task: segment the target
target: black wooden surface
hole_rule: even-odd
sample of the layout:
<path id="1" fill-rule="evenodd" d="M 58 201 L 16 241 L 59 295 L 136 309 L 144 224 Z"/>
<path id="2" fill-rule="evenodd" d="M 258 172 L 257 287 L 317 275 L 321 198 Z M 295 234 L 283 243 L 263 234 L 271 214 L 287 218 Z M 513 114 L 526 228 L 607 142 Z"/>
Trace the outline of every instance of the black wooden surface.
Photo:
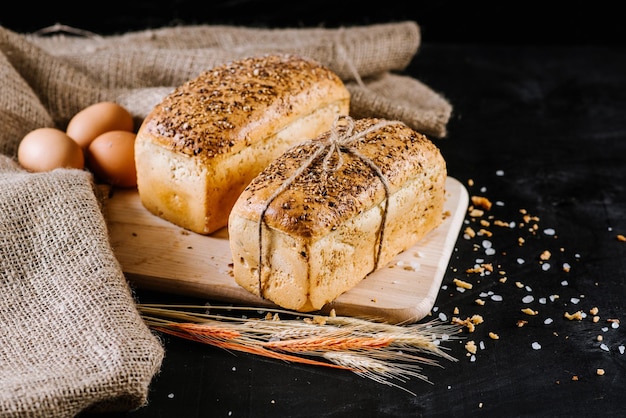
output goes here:
<path id="1" fill-rule="evenodd" d="M 432 383 L 414 379 L 405 384 L 415 395 L 344 372 L 292 364 L 230 352 L 162 335 L 166 353 L 162 368 L 151 385 L 148 405 L 122 416 L 130 418 L 157 417 L 460 417 L 473 416 L 526 417 L 623 416 L 626 411 L 623 398 L 626 382 L 626 244 L 616 239 L 618 234 L 626 235 L 626 51 L 615 13 L 601 3 L 576 3 L 562 14 L 562 22 L 536 8 L 539 18 L 508 26 L 492 22 L 490 33 L 485 12 L 441 1 L 438 6 L 424 6 L 423 44 L 407 72 L 446 96 L 454 107 L 447 138 L 435 140 L 447 161 L 449 174 L 466 184 L 471 195 L 487 196 L 493 203 L 492 218 L 517 222 L 513 228 L 489 227 L 494 236 L 468 239 L 460 235 L 433 312 L 461 316 L 482 315 L 485 321 L 472 333 L 464 332 L 464 340 L 446 344 L 458 362 L 441 361 L 442 368 L 425 366 L 424 371 Z M 397 4 L 366 14 L 333 13 L 331 5 L 268 4 L 272 9 L 259 9 L 259 2 L 232 2 L 219 5 L 207 22 L 277 25 L 329 22 L 367 23 L 417 18 Z M 138 7 L 86 16 L 86 9 L 62 22 L 105 33 L 195 20 L 179 1 L 164 9 Z M 137 296 L 140 302 L 206 302 L 138 290 Z M 492 264 L 508 278 L 503 284 L 498 273 L 481 277 L 464 272 L 483 260 Z M 11 19 L 3 13 L 0 24 L 28 30 L 51 23 L 43 20 Z M 454 287 L 453 278 L 471 281 L 475 287 L 462 293 Z M 480 346 L 474 358 L 468 356 L 463 344 L 472 339 Z M 539 258 L 544 249 L 551 251 L 550 269 L 544 270 Z M 564 319 L 564 314 L 580 311 L 588 315 L 580 321 Z M 486 255 L 482 240 L 489 239 L 496 254 Z M 513 19 L 516 8 L 499 11 L 503 19 Z M 529 12 L 520 2 L 518 16 L 531 17 Z M 597 306 L 599 322 L 593 322 L 590 310 Z M 534 317 L 524 314 L 521 310 L 528 307 L 538 312 Z M 526 224 L 521 210 L 536 218 Z M 491 293 L 503 297 L 501 302 L 490 300 Z M 621 320 L 621 326 L 614 328 L 609 320 Z M 488 332 L 498 333 L 499 340 L 490 339 Z M 535 298 L 531 303 L 522 301 L 527 294 Z M 479 297 L 487 301 L 483 307 L 475 302 Z M 520 319 L 528 322 L 523 328 L 516 325 Z M 569 273 L 562 270 L 565 262 L 571 266 Z M 468 12 L 461 17 L 454 10 Z M 522 28 L 529 37 L 519 36 Z"/>

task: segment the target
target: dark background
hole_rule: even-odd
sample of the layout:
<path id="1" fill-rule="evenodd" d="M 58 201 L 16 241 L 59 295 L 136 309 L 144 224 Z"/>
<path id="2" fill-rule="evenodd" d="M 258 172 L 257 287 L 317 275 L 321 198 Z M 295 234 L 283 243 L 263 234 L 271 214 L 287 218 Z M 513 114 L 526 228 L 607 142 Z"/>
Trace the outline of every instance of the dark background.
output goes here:
<path id="1" fill-rule="evenodd" d="M 19 32 L 32 32 L 58 23 L 103 34 L 112 34 L 133 30 L 185 24 L 224 24 L 269 27 L 333 26 L 413 20 L 420 24 L 424 42 L 510 44 L 622 44 L 626 39 L 624 17 L 618 1 L 574 1 L 560 2 L 538 1 L 410 1 L 386 0 L 372 4 L 361 1 L 327 1 L 242 0 L 220 1 L 176 0 L 133 1 L 110 0 L 87 3 L 60 1 L 41 2 L 36 5 L 25 1 L 13 2 L 0 13 L 0 25 Z"/>
<path id="2" fill-rule="evenodd" d="M 506 284 L 491 277 L 478 278 L 463 273 L 484 256 L 480 237 L 472 240 L 459 236 L 434 308 L 450 317 L 459 308 L 461 318 L 477 313 L 483 315 L 485 322 L 465 338 L 485 343 L 473 362 L 460 342 L 449 343 L 450 353 L 459 360 L 423 370 L 432 383 L 413 380 L 405 384 L 415 396 L 344 372 L 290 364 L 222 350 L 162 335 L 166 353 L 162 368 L 151 385 L 148 405 L 123 417 L 436 417 L 626 417 L 623 399 L 626 387 L 626 354 L 619 351 L 626 343 L 626 246 L 615 237 L 626 232 L 626 30 L 618 2 L 411 2 L 385 1 L 378 5 L 327 1 L 111 2 L 79 7 L 50 2 L 36 7 L 23 1 L 0 13 L 0 25 L 25 33 L 59 23 L 104 34 L 183 24 L 225 24 L 270 27 L 332 26 L 415 20 L 422 30 L 422 46 L 406 72 L 446 97 L 454 107 L 447 138 L 436 141 L 447 161 L 449 174 L 467 185 L 470 195 L 483 195 L 497 203 L 491 214 L 497 219 L 517 222 L 518 228 L 499 230 L 491 239 L 497 254 L 486 258 L 508 275 Z M 207 301 L 137 290 L 140 302 L 203 303 Z M 563 312 L 588 311 L 597 306 L 600 322 L 565 320 Z M 522 209 L 537 217 L 538 234 L 518 225 L 523 223 Z M 491 292 L 503 296 L 503 302 L 477 306 L 475 299 Z M 551 270 L 543 271 L 537 256 L 545 249 L 552 251 Z M 474 282 L 473 290 L 460 293 L 452 283 L 455 277 Z M 532 318 L 520 312 L 526 306 L 540 312 Z M 614 330 L 607 319 L 621 319 L 621 326 Z M 536 300 L 526 305 L 521 299 L 530 293 Z M 554 228 L 556 236 L 543 235 L 544 228 Z M 570 273 L 561 271 L 562 262 L 572 265 Z M 492 341 L 487 333 L 496 332 L 501 339 Z M 520 318 L 529 321 L 523 328 L 516 325 Z M 540 342 L 541 350 L 533 350 L 532 342 Z M 605 369 L 605 376 L 595 374 L 598 368 Z"/>

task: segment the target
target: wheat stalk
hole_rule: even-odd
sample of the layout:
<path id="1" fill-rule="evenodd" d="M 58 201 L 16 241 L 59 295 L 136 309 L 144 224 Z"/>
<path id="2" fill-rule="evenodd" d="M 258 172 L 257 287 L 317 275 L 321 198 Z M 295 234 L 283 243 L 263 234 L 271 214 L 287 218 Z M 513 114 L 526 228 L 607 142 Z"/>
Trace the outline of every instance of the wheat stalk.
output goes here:
<path id="1" fill-rule="evenodd" d="M 137 304 L 138 308 L 146 324 L 153 329 L 171 335 L 215 346 L 230 351 L 239 351 L 291 362 L 349 370 L 361 376 L 379 383 L 400 388 L 412 394 L 401 385 L 413 377 L 429 382 L 420 365 L 439 366 L 438 358 L 457 361 L 445 352 L 441 343 L 454 338 L 461 331 L 461 326 L 432 321 L 424 323 L 390 324 L 373 319 L 337 316 L 333 314 L 326 316 L 274 309 L 247 307 L 189 305 L 169 305 Z"/>

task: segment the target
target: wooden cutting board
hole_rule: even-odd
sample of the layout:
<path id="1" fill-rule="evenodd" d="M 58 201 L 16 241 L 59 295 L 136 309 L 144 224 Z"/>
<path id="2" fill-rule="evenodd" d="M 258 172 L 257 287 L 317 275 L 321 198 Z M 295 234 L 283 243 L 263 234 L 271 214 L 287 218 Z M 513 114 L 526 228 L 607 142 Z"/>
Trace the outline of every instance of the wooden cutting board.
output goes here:
<path id="1" fill-rule="evenodd" d="M 152 214 L 143 207 L 136 190 L 115 189 L 105 205 L 105 212 L 112 248 L 128 280 L 136 287 L 168 293 L 198 297 L 246 306 L 275 307 L 272 303 L 246 291 L 235 282 L 232 273 L 231 255 L 226 228 L 206 236 L 187 231 Z M 334 308 L 337 315 L 373 317 L 390 322 L 415 322 L 428 315 L 434 304 L 469 203 L 468 192 L 458 180 L 448 177 L 446 184 L 445 220 L 438 228 L 432 231 L 415 246 L 398 255 L 391 263 L 371 274 L 356 286 L 326 306 L 320 313 L 326 313 Z"/>

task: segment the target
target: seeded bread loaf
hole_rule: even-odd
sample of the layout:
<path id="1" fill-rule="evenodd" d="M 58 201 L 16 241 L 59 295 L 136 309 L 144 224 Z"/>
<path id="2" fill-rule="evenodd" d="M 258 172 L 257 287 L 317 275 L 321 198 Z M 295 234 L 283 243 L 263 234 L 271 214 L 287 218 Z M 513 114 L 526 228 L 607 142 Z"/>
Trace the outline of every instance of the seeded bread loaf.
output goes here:
<path id="1" fill-rule="evenodd" d="M 336 127 L 314 139 L 292 147 L 273 162 L 253 180 L 239 197 L 231 212 L 228 229 L 236 282 L 247 290 L 286 308 L 301 311 L 317 310 L 357 284 L 369 274 L 383 266 L 404 250 L 412 246 L 443 221 L 444 190 L 447 174 L 445 162 L 439 150 L 427 137 L 412 130 L 401 122 L 370 119 L 351 120 L 345 117 Z"/>
<path id="2" fill-rule="evenodd" d="M 176 89 L 159 103 L 144 120 L 135 140 L 135 156 L 138 190 L 143 205 L 151 212 L 177 225 L 201 234 L 209 234 L 226 226 L 230 211 L 236 199 L 251 180 L 268 164 L 290 146 L 328 130 L 337 115 L 346 115 L 349 110 L 349 93 L 339 77 L 327 68 L 314 61 L 293 55 L 273 54 L 234 61 L 207 71 Z"/>

